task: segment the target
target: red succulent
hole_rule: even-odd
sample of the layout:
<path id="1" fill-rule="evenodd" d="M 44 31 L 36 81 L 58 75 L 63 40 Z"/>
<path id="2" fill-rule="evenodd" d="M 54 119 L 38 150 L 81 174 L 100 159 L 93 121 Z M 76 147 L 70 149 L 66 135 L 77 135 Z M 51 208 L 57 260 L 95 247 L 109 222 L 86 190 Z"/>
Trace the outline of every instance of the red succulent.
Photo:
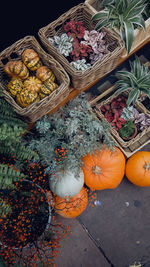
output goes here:
<path id="1" fill-rule="evenodd" d="M 83 22 L 71 20 L 68 22 L 66 22 L 65 26 L 64 24 L 64 29 L 67 34 L 69 35 L 67 36 L 72 36 L 74 38 L 82 39 L 84 35 L 85 31 L 85 27 L 83 26 Z"/>
<path id="2" fill-rule="evenodd" d="M 73 50 L 71 54 L 71 58 L 75 61 L 79 59 L 84 59 L 88 58 L 90 52 L 92 52 L 92 48 L 89 46 L 81 43 L 76 39 L 74 39 L 74 46 Z"/>
<path id="3" fill-rule="evenodd" d="M 112 121 L 112 127 L 113 125 L 118 132 L 119 128 L 121 128 L 124 123 L 125 125 L 125 121 L 126 122 L 123 118 L 119 117 L 119 113 L 117 111 L 114 116 L 114 119 Z"/>

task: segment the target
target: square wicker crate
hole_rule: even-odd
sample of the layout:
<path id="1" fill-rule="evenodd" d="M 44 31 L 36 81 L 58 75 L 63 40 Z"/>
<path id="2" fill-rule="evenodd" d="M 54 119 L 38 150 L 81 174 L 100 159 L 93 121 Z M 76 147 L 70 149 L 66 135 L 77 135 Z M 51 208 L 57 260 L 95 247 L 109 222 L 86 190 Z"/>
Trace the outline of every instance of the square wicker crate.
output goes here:
<path id="1" fill-rule="evenodd" d="M 24 117 L 25 121 L 30 122 L 34 122 L 49 112 L 62 102 L 69 94 L 69 86 L 70 80 L 68 75 L 61 65 L 49 54 L 48 54 L 43 50 L 34 36 L 26 36 L 13 44 L 4 50 L 0 54 L 0 85 L 2 89 L 5 98 L 13 107 L 16 112 L 20 115 Z M 43 65 L 45 65 L 52 70 L 55 75 L 59 87 L 48 96 L 38 102 L 34 103 L 27 107 L 23 108 L 17 104 L 17 102 L 11 96 L 7 89 L 7 85 L 10 79 L 4 71 L 4 67 L 7 62 L 11 60 L 21 60 L 21 55 L 24 50 L 29 48 L 33 49 L 37 52 L 41 60 Z"/>
<path id="2" fill-rule="evenodd" d="M 101 61 L 97 61 L 90 67 L 85 71 L 79 71 L 72 67 L 66 57 L 59 53 L 57 49 L 51 44 L 48 38 L 53 38 L 55 34 L 59 36 L 64 32 L 63 27 L 66 22 L 70 20 L 81 21 L 83 22 L 85 26 L 89 31 L 94 29 L 95 23 L 91 21 L 92 15 L 91 10 L 84 4 L 80 4 L 75 6 L 65 13 L 63 14 L 57 19 L 39 30 L 38 34 L 43 44 L 47 51 L 55 57 L 63 66 L 65 70 L 66 70 L 70 77 L 71 82 L 71 86 L 76 89 L 80 90 L 88 85 L 94 81 L 101 78 L 105 75 L 112 71 L 116 67 L 122 52 L 123 52 L 124 46 L 119 34 L 118 35 L 115 31 L 111 31 L 105 28 L 102 30 L 107 32 L 105 39 L 107 43 L 114 43 L 108 46 L 109 53 L 105 55 Z"/>
<path id="3" fill-rule="evenodd" d="M 149 127 L 137 134 L 137 136 L 131 140 L 126 142 L 120 137 L 117 131 L 113 128 L 112 127 L 111 134 L 112 140 L 113 140 L 115 144 L 119 147 L 127 158 L 129 157 L 137 151 L 139 150 L 150 142 L 150 127 Z M 92 106 L 94 112 L 98 119 L 102 120 L 103 119 L 107 121 L 104 116 L 100 110 L 100 108 L 102 105 L 110 103 L 112 99 L 116 96 L 115 93 L 115 86 L 112 86 L 102 95 L 103 97 L 99 96 L 95 99 L 93 99 L 90 101 L 89 101 L 91 106 Z M 144 113 L 144 110 L 140 104 L 139 100 L 138 102 L 137 100 L 136 107 L 138 110 L 139 111 Z M 103 100 L 103 99 L 104 96 L 107 99 Z"/>

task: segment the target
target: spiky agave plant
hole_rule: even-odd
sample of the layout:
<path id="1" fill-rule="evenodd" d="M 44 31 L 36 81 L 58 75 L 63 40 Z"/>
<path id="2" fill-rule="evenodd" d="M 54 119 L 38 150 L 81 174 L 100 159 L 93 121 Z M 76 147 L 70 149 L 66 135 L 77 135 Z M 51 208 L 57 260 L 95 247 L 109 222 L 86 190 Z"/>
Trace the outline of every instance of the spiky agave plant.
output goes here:
<path id="1" fill-rule="evenodd" d="M 129 71 L 118 71 L 116 74 L 117 79 L 118 77 L 118 81 L 116 83 L 116 88 L 118 89 L 116 92 L 117 95 L 122 93 L 128 90 L 129 89 L 131 89 L 129 93 L 128 99 L 126 103 L 127 107 L 128 106 L 132 103 L 134 105 L 142 92 L 143 93 L 149 98 L 150 98 L 150 71 L 148 67 L 141 63 L 138 57 L 136 56 L 135 60 L 133 62 L 129 61 L 131 70 Z"/>
<path id="2" fill-rule="evenodd" d="M 135 27 L 138 27 L 145 28 L 145 22 L 143 17 L 143 13 L 145 9 L 147 4 L 146 3 L 145 5 L 143 0 L 106 0 L 102 2 L 105 8 L 94 15 L 93 14 L 92 19 L 93 21 L 98 20 L 98 22 L 95 27 L 96 30 L 100 30 L 103 27 L 107 27 L 112 29 L 115 27 L 120 30 L 121 37 L 125 44 L 127 52 L 129 55 L 134 39 L 134 31 Z"/>

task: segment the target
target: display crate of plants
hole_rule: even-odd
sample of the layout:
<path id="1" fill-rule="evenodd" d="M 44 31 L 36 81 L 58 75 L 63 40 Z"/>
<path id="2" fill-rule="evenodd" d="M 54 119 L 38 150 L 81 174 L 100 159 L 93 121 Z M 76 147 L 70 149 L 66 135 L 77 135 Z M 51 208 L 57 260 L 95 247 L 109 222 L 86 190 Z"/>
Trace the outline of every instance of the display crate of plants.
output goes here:
<path id="1" fill-rule="evenodd" d="M 150 115 L 145 105 L 140 102 L 146 99 L 148 101 L 150 97 L 149 89 L 150 79 L 150 72 L 147 66 L 149 64 L 142 64 L 137 56 L 133 62 L 130 62 L 131 71 L 118 71 L 116 75 L 118 79 L 115 85 L 108 89 L 105 93 L 105 100 L 99 96 L 94 100 L 91 101 L 91 105 L 93 105 L 94 111 L 100 119 L 104 119 L 108 121 L 112 127 L 111 132 L 113 140 L 115 141 L 127 157 L 131 155 L 141 148 L 149 142 L 150 132 Z"/>
<path id="2" fill-rule="evenodd" d="M 5 98 L 13 107 L 18 114 L 24 117 L 27 122 L 34 122 L 50 111 L 63 101 L 69 94 L 69 86 L 70 80 L 68 75 L 61 65 L 49 54 L 48 54 L 43 50 L 34 36 L 26 36 L 13 44 L 0 53 L 0 84 Z"/>
<path id="3" fill-rule="evenodd" d="M 91 12 L 85 4 L 79 4 L 60 16 L 60 17 L 46 26 L 40 29 L 38 33 L 42 43 L 49 53 L 51 53 L 63 66 L 69 75 L 71 80 L 71 86 L 76 89 L 80 90 L 85 87 L 93 81 L 102 77 L 111 71 L 115 68 L 117 64 L 124 47 L 121 39 L 118 33 L 112 30 L 105 28 L 101 29 L 101 31 L 95 31 L 95 22 L 91 21 L 92 16 Z"/>
<path id="4" fill-rule="evenodd" d="M 149 0 L 136 0 L 132 1 L 126 0 L 86 0 L 85 3 L 93 14 L 93 18 L 98 19 L 99 20 L 98 27 L 99 28 L 102 26 L 115 29 L 119 34 L 119 31 L 126 45 L 126 49 L 123 51 L 122 57 L 126 57 L 129 53 L 133 51 L 145 41 L 150 37 L 150 4 Z M 126 44 L 130 41 L 130 47 Z M 126 37 L 130 33 L 129 39 Z"/>

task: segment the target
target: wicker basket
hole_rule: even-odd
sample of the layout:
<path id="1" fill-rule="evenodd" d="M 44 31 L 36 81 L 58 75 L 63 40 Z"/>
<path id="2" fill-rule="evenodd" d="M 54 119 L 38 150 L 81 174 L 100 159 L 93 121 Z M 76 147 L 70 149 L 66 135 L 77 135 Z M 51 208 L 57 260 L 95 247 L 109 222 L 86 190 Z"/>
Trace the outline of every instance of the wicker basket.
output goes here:
<path id="1" fill-rule="evenodd" d="M 68 75 L 63 68 L 52 56 L 48 54 L 43 50 L 34 36 L 27 36 L 19 40 L 4 50 L 0 54 L 0 85 L 3 91 L 5 99 L 11 104 L 16 112 L 20 115 L 24 117 L 27 122 L 34 122 L 49 112 L 64 100 L 69 94 L 69 86 L 70 80 Z M 9 80 L 8 76 L 4 72 L 4 66 L 8 61 L 12 60 L 21 59 L 21 55 L 23 51 L 28 48 L 33 48 L 38 54 L 43 64 L 49 67 L 54 73 L 59 87 L 48 96 L 36 103 L 32 103 L 29 107 L 23 108 L 19 106 L 9 93 L 7 89 L 7 85 Z"/>
<path id="2" fill-rule="evenodd" d="M 107 32 L 105 39 L 108 43 L 114 42 L 108 48 L 110 52 L 104 56 L 104 58 L 100 61 L 98 61 L 85 71 L 78 71 L 73 67 L 70 64 L 66 57 L 60 54 L 56 48 L 52 45 L 48 39 L 49 37 L 53 38 L 55 34 L 59 36 L 64 32 L 63 27 L 66 21 L 70 20 L 82 21 L 87 29 L 90 30 L 94 29 L 95 25 L 96 24 L 91 21 L 92 13 L 85 4 L 79 4 L 63 14 L 56 20 L 44 27 L 39 30 L 38 34 L 43 44 L 49 53 L 51 53 L 63 66 L 67 72 L 70 76 L 71 82 L 71 86 L 76 89 L 80 90 L 95 80 L 102 78 L 105 75 L 113 70 L 117 65 L 119 59 L 124 48 L 123 42 L 121 40 L 120 35 L 113 31 L 106 29 L 106 28 L 102 30 Z"/>
<path id="3" fill-rule="evenodd" d="M 131 54 L 136 48 L 137 50 L 139 46 L 145 41 L 150 38 L 150 18 L 148 18 L 145 22 L 145 27 L 147 28 L 143 29 L 142 28 L 136 29 L 134 31 L 134 38 L 135 38 L 131 49 L 130 52 Z M 85 2 L 86 6 L 90 9 L 93 14 L 93 15 L 100 11 L 97 6 L 98 5 L 96 1 L 97 0 L 86 0 Z M 125 47 L 121 57 L 123 58 L 127 57 L 127 53 Z M 118 33 L 119 35 L 119 30 L 115 29 Z M 101 1 L 99 0 L 99 4 Z"/>
<path id="4" fill-rule="evenodd" d="M 150 133 L 150 127 L 149 127 L 145 129 L 141 132 L 137 134 L 134 138 L 128 141 L 124 141 L 120 136 L 118 132 L 112 127 L 111 132 L 112 135 L 117 141 L 121 146 L 121 147 L 126 148 L 131 146 L 136 143 L 144 136 L 148 133 Z M 100 110 L 101 106 L 110 103 L 114 97 L 116 97 L 115 93 L 113 94 L 105 100 L 99 103 L 95 106 L 95 112 L 99 118 L 103 119 L 107 121 L 104 116 Z M 137 101 L 135 105 L 135 108 L 140 112 L 144 112 L 144 111 L 139 103 L 139 101 Z M 113 88 L 112 89 L 113 91 Z"/>

